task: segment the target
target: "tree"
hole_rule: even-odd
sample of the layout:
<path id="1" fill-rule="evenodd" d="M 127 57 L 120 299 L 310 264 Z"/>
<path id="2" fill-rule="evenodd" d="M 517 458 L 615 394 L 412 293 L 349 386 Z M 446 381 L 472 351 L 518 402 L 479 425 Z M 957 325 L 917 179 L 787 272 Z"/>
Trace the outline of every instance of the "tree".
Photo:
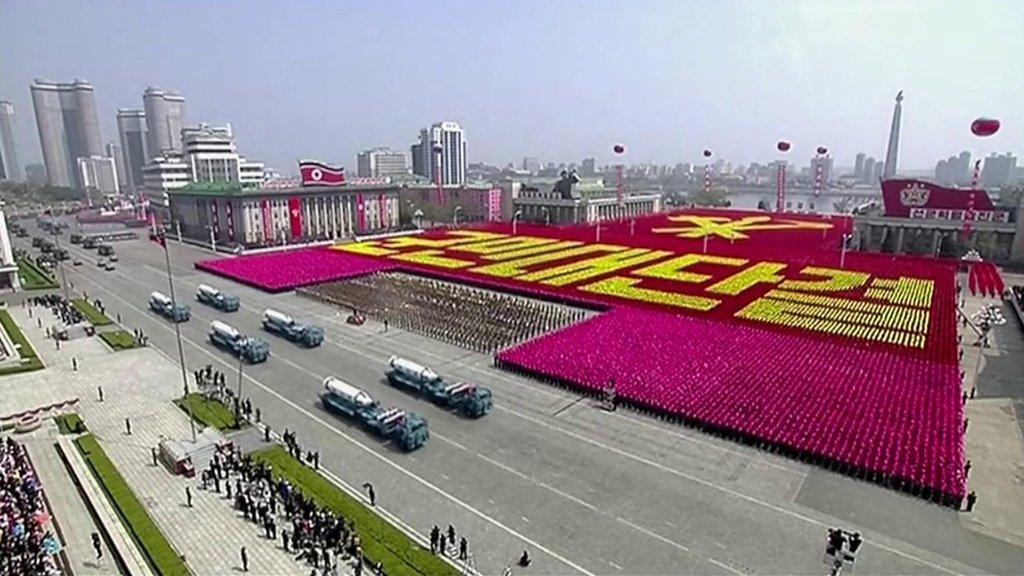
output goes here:
<path id="1" fill-rule="evenodd" d="M 728 189 L 720 186 L 715 186 L 708 190 L 702 189 L 690 193 L 689 198 L 691 203 L 696 206 L 709 207 L 726 207 L 731 204 L 728 198 Z"/>

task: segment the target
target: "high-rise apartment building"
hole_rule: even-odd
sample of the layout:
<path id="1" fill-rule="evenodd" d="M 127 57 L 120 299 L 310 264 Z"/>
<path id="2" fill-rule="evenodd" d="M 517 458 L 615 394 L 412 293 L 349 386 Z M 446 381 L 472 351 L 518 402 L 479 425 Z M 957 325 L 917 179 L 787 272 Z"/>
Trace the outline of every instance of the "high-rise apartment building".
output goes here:
<path id="1" fill-rule="evenodd" d="M 151 87 L 146 89 L 143 99 L 147 130 L 147 160 L 155 157 L 164 155 L 169 151 L 180 152 L 182 147 L 182 132 L 185 114 L 185 99 L 179 94 Z"/>
<path id="2" fill-rule="evenodd" d="M 585 158 L 582 162 L 580 174 L 584 176 L 592 176 L 596 175 L 596 162 L 594 158 Z"/>
<path id="3" fill-rule="evenodd" d="M 854 176 L 855 180 L 860 181 L 865 180 L 864 175 L 864 166 L 866 158 L 866 154 L 862 152 L 856 155 L 855 160 Z"/>
<path id="4" fill-rule="evenodd" d="M 417 173 L 427 177 L 436 183 L 439 170 L 442 186 L 459 186 L 465 183 L 467 165 L 465 132 L 456 122 L 440 122 L 421 130 L 418 152 L 420 156 L 420 167 L 422 171 Z"/>
<path id="5" fill-rule="evenodd" d="M 24 179 L 18 157 L 16 139 L 16 122 L 14 105 L 7 101 L 0 101 L 0 180 L 20 181 Z"/>
<path id="6" fill-rule="evenodd" d="M 985 188 L 1001 187 L 1011 183 L 1016 177 L 1017 158 L 1012 154 L 1008 152 L 1001 155 L 993 153 L 986 157 L 984 161 L 981 177 L 981 184 Z"/>
<path id="7" fill-rule="evenodd" d="M 123 154 L 120 146 L 113 142 L 108 142 L 106 146 L 106 156 L 113 160 L 117 177 L 118 187 L 119 192 L 125 191 L 126 187 L 125 183 L 127 177 Z"/>
<path id="8" fill-rule="evenodd" d="M 872 157 L 867 157 L 864 161 L 860 181 L 867 182 L 871 182 L 874 173 L 876 164 L 876 160 Z"/>
<path id="9" fill-rule="evenodd" d="M 122 188 L 137 191 L 143 187 L 143 168 L 148 163 L 146 119 L 144 111 L 139 109 L 119 109 L 117 113 L 117 122 L 121 152 L 123 157 L 123 163 L 126 177 L 121 182 Z"/>
<path id="10" fill-rule="evenodd" d="M 77 157 L 77 166 L 79 173 L 79 179 L 82 184 L 82 188 L 88 191 L 97 191 L 103 194 L 117 194 L 119 189 L 115 162 L 113 158 L 100 156 Z"/>
<path id="11" fill-rule="evenodd" d="M 524 157 L 521 165 L 522 169 L 531 173 L 532 174 L 537 174 L 541 169 L 541 164 L 538 158 L 534 157 Z"/>
<path id="12" fill-rule="evenodd" d="M 412 168 L 412 173 L 417 175 L 426 176 L 426 170 L 423 163 L 422 145 L 418 142 L 411 145 L 410 149 L 410 153 Z"/>
<path id="13" fill-rule="evenodd" d="M 76 80 L 72 83 L 56 83 L 48 80 L 36 79 L 31 88 L 40 141 L 49 183 L 54 186 L 75 187 L 85 186 L 78 177 L 77 159 L 81 157 L 102 156 L 103 149 L 92 86 L 85 80 Z"/>
<path id="14" fill-rule="evenodd" d="M 872 173 L 871 182 L 875 184 L 879 183 L 885 178 L 886 170 L 886 162 L 879 161 L 874 164 L 874 168 Z"/>
<path id="15" fill-rule="evenodd" d="M 403 175 L 408 173 L 405 154 L 393 151 L 388 147 L 380 146 L 357 154 L 357 176 L 368 178 L 384 178 L 392 176 Z"/>
<path id="16" fill-rule="evenodd" d="M 951 156 L 946 159 L 938 161 L 935 168 L 935 179 L 937 183 L 948 186 L 964 186 L 969 185 L 973 177 L 973 168 L 971 164 L 971 154 L 967 151 L 963 151 L 957 156 Z"/>

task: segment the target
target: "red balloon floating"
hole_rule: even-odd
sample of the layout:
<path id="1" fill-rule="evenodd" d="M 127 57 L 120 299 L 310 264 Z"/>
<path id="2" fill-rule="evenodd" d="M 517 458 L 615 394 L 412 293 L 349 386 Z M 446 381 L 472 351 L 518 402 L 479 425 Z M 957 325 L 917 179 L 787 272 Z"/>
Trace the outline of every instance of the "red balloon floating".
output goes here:
<path id="1" fill-rule="evenodd" d="M 823 146 L 819 146 L 817 149 L 817 153 L 821 155 L 827 154 L 828 150 L 827 148 Z"/>
<path id="2" fill-rule="evenodd" d="M 712 152 L 708 149 L 704 149 L 703 152 L 703 156 L 706 157 L 710 157 L 712 156 Z"/>
<path id="3" fill-rule="evenodd" d="M 621 144 L 615 144 L 613 147 L 613 151 L 617 154 L 623 154 L 625 151 L 625 146 Z"/>
<path id="4" fill-rule="evenodd" d="M 974 135 L 982 137 L 990 136 L 996 133 L 1000 127 L 1000 121 L 996 119 L 982 117 L 974 120 L 971 125 L 971 130 Z"/>
<path id="5" fill-rule="evenodd" d="M 782 152 L 786 152 L 787 151 L 791 148 L 791 144 L 789 142 L 780 140 L 777 144 L 777 149 Z"/>

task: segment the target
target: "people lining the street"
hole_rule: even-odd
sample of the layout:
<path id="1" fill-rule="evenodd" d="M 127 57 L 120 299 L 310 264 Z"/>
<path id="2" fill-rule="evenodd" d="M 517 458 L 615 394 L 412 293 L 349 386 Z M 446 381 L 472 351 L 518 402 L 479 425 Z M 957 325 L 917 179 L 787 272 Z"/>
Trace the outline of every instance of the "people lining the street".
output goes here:
<path id="1" fill-rule="evenodd" d="M 60 572 L 51 553 L 57 549 L 54 535 L 44 527 L 47 516 L 41 485 L 23 447 L 9 438 L 0 440 L 0 576 L 40 575 L 45 576 L 58 576 Z"/>

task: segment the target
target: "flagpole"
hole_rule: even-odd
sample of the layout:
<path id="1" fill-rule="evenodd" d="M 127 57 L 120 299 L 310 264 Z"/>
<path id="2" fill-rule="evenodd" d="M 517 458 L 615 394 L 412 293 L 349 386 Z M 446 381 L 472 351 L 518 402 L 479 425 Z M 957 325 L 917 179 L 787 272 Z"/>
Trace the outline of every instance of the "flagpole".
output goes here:
<path id="1" fill-rule="evenodd" d="M 176 338 L 184 392 L 183 398 L 189 417 L 192 442 L 195 443 L 197 439 L 196 433 L 195 422 L 192 412 L 191 403 L 187 397 L 189 393 L 189 387 L 185 363 L 180 327 L 180 322 L 176 319 L 172 318 L 175 329 Z M 170 295 L 172 306 L 178 306 L 174 291 L 169 252 L 166 239 L 166 229 L 158 237 L 164 251 Z"/>

